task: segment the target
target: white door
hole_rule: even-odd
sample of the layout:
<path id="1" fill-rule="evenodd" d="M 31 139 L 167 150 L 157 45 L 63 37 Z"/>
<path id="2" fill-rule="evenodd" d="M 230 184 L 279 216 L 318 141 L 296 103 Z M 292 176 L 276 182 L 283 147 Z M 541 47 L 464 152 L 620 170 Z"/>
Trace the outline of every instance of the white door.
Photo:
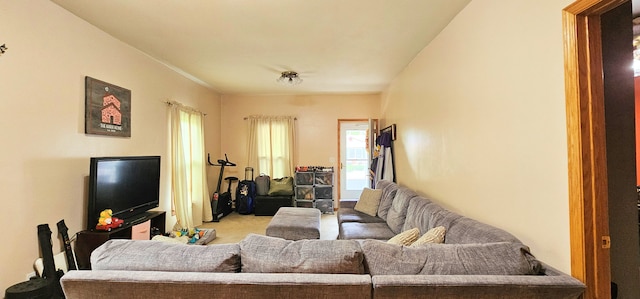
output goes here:
<path id="1" fill-rule="evenodd" d="M 369 187 L 369 145 L 367 135 L 369 126 L 368 121 L 339 121 L 340 133 L 340 199 L 346 199 L 351 198 L 355 199 L 359 198 L 363 188 Z"/>

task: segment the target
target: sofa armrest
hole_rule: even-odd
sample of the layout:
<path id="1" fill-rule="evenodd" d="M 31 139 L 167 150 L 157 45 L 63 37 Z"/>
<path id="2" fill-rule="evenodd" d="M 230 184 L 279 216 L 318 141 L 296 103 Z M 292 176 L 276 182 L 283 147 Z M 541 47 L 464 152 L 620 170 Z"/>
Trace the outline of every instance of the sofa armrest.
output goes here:
<path id="1" fill-rule="evenodd" d="M 340 199 L 339 204 L 339 208 L 354 208 L 358 200 L 359 199 Z"/>
<path id="2" fill-rule="evenodd" d="M 234 298 L 260 299 L 265 298 L 287 298 L 294 294 L 300 298 L 371 298 L 371 279 L 369 275 L 347 274 L 312 274 L 290 273 L 224 273 L 190 272 L 138 271 L 96 270 L 89 271 L 80 270 L 73 270 L 65 274 L 60 280 L 67 299 L 94 298 L 101 299 L 124 298 L 131 298 L 133 293 L 146 298 Z"/>
<path id="3" fill-rule="evenodd" d="M 505 298 L 578 298 L 584 291 L 586 286 L 576 279 L 565 274 L 559 275 L 509 275 L 505 276 L 497 275 L 377 275 L 372 277 L 374 298 L 462 298 L 478 298 L 482 299 Z"/>

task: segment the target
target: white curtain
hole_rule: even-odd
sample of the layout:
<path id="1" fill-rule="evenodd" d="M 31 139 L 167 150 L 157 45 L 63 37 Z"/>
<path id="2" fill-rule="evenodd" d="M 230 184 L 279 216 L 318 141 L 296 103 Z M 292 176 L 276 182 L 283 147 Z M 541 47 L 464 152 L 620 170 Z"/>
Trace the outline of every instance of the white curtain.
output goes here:
<path id="1" fill-rule="evenodd" d="M 262 173 L 267 174 L 273 178 L 278 178 L 288 176 L 292 176 L 294 165 L 295 135 L 295 118 L 290 116 L 250 116 L 248 120 L 249 133 L 248 136 L 248 164 L 258 173 Z"/>
<path id="2" fill-rule="evenodd" d="M 172 179 L 172 197 L 177 220 L 176 227 L 187 229 L 200 225 L 205 221 L 212 221 L 212 213 L 206 175 L 206 162 L 204 144 L 204 115 L 200 112 L 175 102 L 170 102 L 171 114 L 171 145 Z"/>

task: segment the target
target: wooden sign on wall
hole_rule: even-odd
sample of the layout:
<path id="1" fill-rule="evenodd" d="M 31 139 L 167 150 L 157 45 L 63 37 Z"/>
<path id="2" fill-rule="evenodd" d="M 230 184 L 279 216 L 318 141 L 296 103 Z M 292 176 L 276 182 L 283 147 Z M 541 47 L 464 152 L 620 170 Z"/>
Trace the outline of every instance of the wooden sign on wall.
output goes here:
<path id="1" fill-rule="evenodd" d="M 85 133 L 123 137 L 131 137 L 131 91 L 127 89 L 111 84 L 86 76 L 85 81 Z"/>

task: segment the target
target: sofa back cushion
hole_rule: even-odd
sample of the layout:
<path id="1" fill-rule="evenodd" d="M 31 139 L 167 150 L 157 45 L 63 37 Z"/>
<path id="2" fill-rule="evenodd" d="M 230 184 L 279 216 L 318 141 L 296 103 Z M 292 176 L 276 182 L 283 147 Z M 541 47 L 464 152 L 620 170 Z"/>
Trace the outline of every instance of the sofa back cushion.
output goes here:
<path id="1" fill-rule="evenodd" d="M 451 222 L 447 229 L 447 235 L 446 233 L 445 243 L 457 243 L 461 244 L 474 243 L 506 242 L 520 243 L 520 240 L 511 234 L 503 230 L 467 217 L 460 217 Z"/>
<path id="2" fill-rule="evenodd" d="M 363 255 L 359 242 L 352 240 L 302 240 L 294 241 L 254 234 L 250 234 L 239 243 L 241 251 L 242 272 L 253 273 L 315 273 L 338 274 L 364 274 Z"/>
<path id="3" fill-rule="evenodd" d="M 381 180 L 376 183 L 375 188 L 382 190 L 380 202 L 378 207 L 377 216 L 386 221 L 388 212 L 396 195 L 396 193 L 399 187 L 398 185 L 390 181 L 385 180 Z"/>
<path id="4" fill-rule="evenodd" d="M 411 199 L 407 209 L 407 213 L 405 221 L 403 225 L 403 231 L 413 228 L 418 228 L 421 234 L 425 233 L 431 229 L 429 226 L 429 218 L 426 212 L 426 208 L 431 202 L 427 199 L 420 196 L 416 196 Z"/>
<path id="5" fill-rule="evenodd" d="M 364 240 L 362 244 L 367 269 L 371 275 L 504 275 L 528 275 L 539 274 L 541 270 L 541 263 L 534 258 L 529 252 L 529 248 L 522 244 L 505 242 L 477 244 L 427 244 L 417 247 L 410 247 L 391 244 L 375 240 Z"/>
<path id="6" fill-rule="evenodd" d="M 180 244 L 146 240 L 128 240 L 114 239 L 106 242 L 93 251 L 91 255 L 91 265 L 93 270 L 117 270 L 195 272 L 240 272 L 240 246 L 236 244 L 221 244 L 205 246 Z"/>
<path id="7" fill-rule="evenodd" d="M 407 213 L 407 209 L 412 198 L 417 196 L 417 194 L 411 190 L 405 187 L 399 187 L 399 188 L 393 201 L 386 218 L 387 224 L 392 231 L 397 234 L 403 231 L 403 228 Z"/>

